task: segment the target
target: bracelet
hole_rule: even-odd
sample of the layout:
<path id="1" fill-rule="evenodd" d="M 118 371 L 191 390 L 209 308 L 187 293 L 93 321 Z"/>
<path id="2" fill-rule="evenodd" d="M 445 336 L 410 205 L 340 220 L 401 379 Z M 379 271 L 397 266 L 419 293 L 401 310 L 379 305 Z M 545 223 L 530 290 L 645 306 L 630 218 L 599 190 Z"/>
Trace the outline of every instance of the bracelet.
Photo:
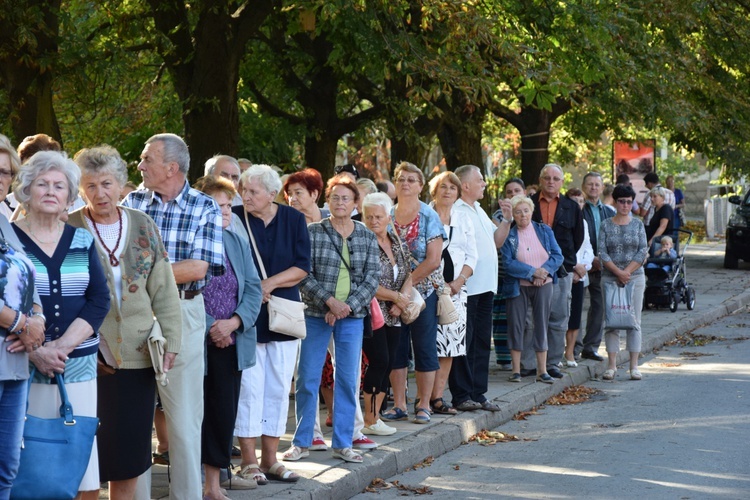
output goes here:
<path id="1" fill-rule="evenodd" d="M 30 316 L 34 317 L 38 317 L 42 318 L 43 321 L 46 325 L 46 316 L 40 311 L 32 311 L 30 315 Z"/>
<path id="2" fill-rule="evenodd" d="M 9 332 L 15 332 L 20 322 L 21 316 L 21 312 L 19 311 L 15 311 L 15 316 L 14 320 L 11 325 L 8 329 Z"/>
<path id="3" fill-rule="evenodd" d="M 468 279 L 465 275 L 461 274 L 458 275 L 460 276 L 458 277 L 463 278 L 465 284 L 468 280 Z"/>

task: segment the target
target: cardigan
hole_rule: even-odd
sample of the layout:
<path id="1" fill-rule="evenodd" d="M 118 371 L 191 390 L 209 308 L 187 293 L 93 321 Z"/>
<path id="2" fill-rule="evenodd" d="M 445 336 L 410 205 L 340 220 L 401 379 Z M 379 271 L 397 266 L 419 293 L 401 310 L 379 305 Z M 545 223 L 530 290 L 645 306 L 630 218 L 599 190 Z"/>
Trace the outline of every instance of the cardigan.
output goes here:
<path id="1" fill-rule="evenodd" d="M 261 282 L 248 246 L 244 239 L 228 229 L 224 229 L 223 240 L 227 257 L 237 278 L 238 286 L 238 303 L 234 313 L 238 315 L 241 321 L 240 328 L 235 331 L 238 364 L 237 369 L 241 371 L 256 364 L 256 354 L 257 334 L 255 324 L 261 308 L 262 299 Z M 206 318 L 206 333 L 209 330 L 215 320 L 207 313 Z"/>
<path id="2" fill-rule="evenodd" d="M 330 217 L 317 223 L 310 223 L 308 227 L 310 237 L 312 269 L 300 284 L 303 299 L 307 307 L 305 315 L 313 317 L 324 317 L 329 310 L 325 302 L 335 294 L 341 259 L 339 252 L 343 245 L 343 238 L 332 226 Z M 353 220 L 354 230 L 346 239 L 350 258 L 350 293 L 345 302 L 351 309 L 350 318 L 364 318 L 368 307 L 377 289 L 380 277 L 379 248 L 375 235 L 359 222 Z"/>
<path id="3" fill-rule="evenodd" d="M 118 304 L 115 291 L 115 282 L 108 256 L 100 245 L 96 245 L 101 264 L 105 272 L 111 305 L 101 329 L 101 336 L 104 341 L 111 354 L 119 369 L 140 369 L 152 366 L 147 343 L 156 315 L 167 343 L 166 352 L 179 353 L 182 335 L 181 305 L 170 262 L 155 223 L 149 216 L 138 210 L 120 207 L 127 212 L 128 224 L 124 247 L 119 259 L 122 272 L 122 301 Z M 82 209 L 69 214 L 69 224 L 89 231 Z"/>
<path id="4" fill-rule="evenodd" d="M 533 282 L 533 274 L 535 269 L 531 266 L 517 260 L 518 239 L 518 227 L 514 225 L 510 230 L 505 242 L 501 248 L 504 268 L 506 273 L 503 281 L 502 296 L 507 299 L 520 295 L 520 279 L 525 279 Z M 553 283 L 557 283 L 558 278 L 557 273 L 563 262 L 563 256 L 552 230 L 545 223 L 532 222 L 538 239 L 549 255 L 548 259 L 542 266 L 552 277 Z"/>

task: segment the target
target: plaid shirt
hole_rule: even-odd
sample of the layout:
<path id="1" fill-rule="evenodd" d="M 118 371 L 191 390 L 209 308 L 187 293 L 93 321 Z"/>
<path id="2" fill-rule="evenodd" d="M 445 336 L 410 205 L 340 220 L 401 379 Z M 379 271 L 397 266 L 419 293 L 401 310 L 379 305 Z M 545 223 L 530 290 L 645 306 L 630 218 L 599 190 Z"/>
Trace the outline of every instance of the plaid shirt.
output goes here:
<path id="1" fill-rule="evenodd" d="M 224 268 L 221 212 L 212 198 L 190 187 L 186 180 L 183 190 L 171 201 L 163 203 L 159 194 L 149 190 L 141 190 L 130 193 L 122 202 L 123 206 L 142 211 L 155 220 L 171 262 L 178 262 L 189 259 L 202 260 L 209 264 L 205 278 L 201 280 L 177 285 L 179 290 L 203 290 L 210 277 L 224 274 Z"/>
<path id="2" fill-rule="evenodd" d="M 305 314 L 314 317 L 324 317 L 329 310 L 325 302 L 335 294 L 338 277 L 342 259 L 336 249 L 340 251 L 343 246 L 343 240 L 340 234 L 333 228 L 329 219 L 325 219 L 318 223 L 310 223 L 308 227 L 310 237 L 312 270 L 300 284 L 303 299 L 307 307 Z M 347 243 L 350 259 L 350 293 L 345 302 L 352 308 L 351 318 L 363 318 L 379 284 L 380 275 L 379 248 L 375 235 L 361 223 L 354 221 L 354 230 L 347 239 Z M 324 229 L 328 229 L 328 235 Z"/>

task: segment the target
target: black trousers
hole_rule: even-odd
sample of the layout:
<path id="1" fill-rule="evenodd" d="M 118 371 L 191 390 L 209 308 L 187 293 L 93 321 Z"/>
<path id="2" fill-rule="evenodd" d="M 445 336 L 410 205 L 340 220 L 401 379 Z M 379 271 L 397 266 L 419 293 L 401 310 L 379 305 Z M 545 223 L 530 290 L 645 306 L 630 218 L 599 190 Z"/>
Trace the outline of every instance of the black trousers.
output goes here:
<path id="1" fill-rule="evenodd" d="M 481 404 L 486 401 L 485 394 L 488 390 L 489 360 L 491 349 L 492 327 L 492 317 L 494 293 L 491 291 L 468 296 L 467 305 L 467 316 L 466 337 L 467 355 L 454 358 L 448 381 L 452 397 L 452 405 L 456 406 L 470 399 Z"/>
<path id="2" fill-rule="evenodd" d="M 202 427 L 202 438 L 201 457 L 202 463 L 219 468 L 228 468 L 231 463 L 231 451 L 240 390 L 242 372 L 237 370 L 237 356 L 236 345 L 232 345 L 225 348 L 218 348 L 210 344 L 206 349 L 207 355 L 207 372 L 204 378 L 204 417 Z"/>

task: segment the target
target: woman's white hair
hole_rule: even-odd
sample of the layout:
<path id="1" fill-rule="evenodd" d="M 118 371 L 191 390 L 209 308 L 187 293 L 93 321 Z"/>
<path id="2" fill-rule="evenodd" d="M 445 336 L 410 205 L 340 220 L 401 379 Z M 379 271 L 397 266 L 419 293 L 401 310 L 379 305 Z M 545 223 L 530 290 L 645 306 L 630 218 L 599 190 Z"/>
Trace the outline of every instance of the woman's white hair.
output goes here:
<path id="1" fill-rule="evenodd" d="M 242 173 L 240 180 L 240 186 L 242 187 L 252 179 L 257 179 L 258 181 L 268 193 L 278 194 L 281 190 L 282 186 L 282 182 L 276 170 L 271 166 L 263 164 L 254 164 Z"/>
<path id="2" fill-rule="evenodd" d="M 363 212 L 366 214 L 368 207 L 381 206 L 389 216 L 393 205 L 392 201 L 386 193 L 378 192 L 369 194 L 364 198 L 363 203 Z"/>
<path id="3" fill-rule="evenodd" d="M 531 198 L 525 195 L 515 195 L 510 201 L 513 210 L 517 205 L 525 203 L 530 207 L 533 212 L 534 208 L 534 204 Z"/>
<path id="4" fill-rule="evenodd" d="M 70 204 L 77 199 L 80 179 L 80 170 L 77 164 L 67 157 L 66 153 L 54 151 L 40 151 L 33 155 L 23 166 L 19 171 L 13 184 L 13 192 L 15 193 L 17 201 L 27 210 L 30 199 L 30 188 L 32 183 L 41 175 L 49 171 L 57 171 L 63 173 L 66 178 L 68 186 L 68 196 L 67 203 Z"/>

